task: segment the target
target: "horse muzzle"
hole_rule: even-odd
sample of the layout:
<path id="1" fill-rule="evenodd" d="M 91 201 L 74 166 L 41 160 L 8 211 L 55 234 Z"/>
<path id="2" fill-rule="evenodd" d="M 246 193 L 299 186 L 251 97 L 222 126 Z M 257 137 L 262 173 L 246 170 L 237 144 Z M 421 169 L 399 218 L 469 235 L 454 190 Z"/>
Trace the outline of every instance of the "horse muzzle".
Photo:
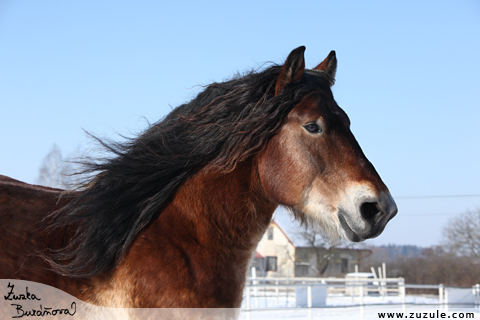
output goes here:
<path id="1" fill-rule="evenodd" d="M 396 215 L 398 210 L 395 202 L 389 192 L 382 192 L 379 197 L 364 196 L 357 198 L 353 206 L 347 206 L 355 210 L 345 210 L 340 207 L 338 213 L 338 218 L 345 238 L 350 241 L 355 242 L 359 242 L 379 236 L 383 231 L 388 222 Z"/>

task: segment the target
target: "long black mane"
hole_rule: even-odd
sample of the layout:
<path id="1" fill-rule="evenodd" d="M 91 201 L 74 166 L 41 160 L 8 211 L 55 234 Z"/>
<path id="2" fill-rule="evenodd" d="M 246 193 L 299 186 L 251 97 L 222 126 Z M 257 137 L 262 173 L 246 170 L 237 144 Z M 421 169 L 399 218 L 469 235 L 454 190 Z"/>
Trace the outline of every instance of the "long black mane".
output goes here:
<path id="1" fill-rule="evenodd" d="M 225 172 L 233 170 L 238 163 L 258 154 L 284 123 L 289 112 L 309 92 L 320 90 L 331 96 L 330 87 L 332 80 L 325 72 L 307 71 L 300 81 L 288 85 L 280 95 L 275 96 L 275 86 L 281 67 L 276 65 L 259 72 L 255 72 L 221 83 L 213 83 L 191 101 L 175 109 L 164 119 L 154 124 L 137 138 L 120 143 L 98 140 L 112 156 L 106 159 L 88 162 L 86 172 L 97 173 L 84 190 L 65 195 L 72 198 L 68 205 L 52 214 L 50 222 L 50 230 L 64 229 L 74 230 L 68 244 L 61 249 L 48 253 L 45 258 L 57 273 L 74 277 L 90 277 L 112 269 L 117 264 L 139 232 L 160 215 L 162 211 L 173 198 L 176 190 L 191 176 L 207 165 Z"/>

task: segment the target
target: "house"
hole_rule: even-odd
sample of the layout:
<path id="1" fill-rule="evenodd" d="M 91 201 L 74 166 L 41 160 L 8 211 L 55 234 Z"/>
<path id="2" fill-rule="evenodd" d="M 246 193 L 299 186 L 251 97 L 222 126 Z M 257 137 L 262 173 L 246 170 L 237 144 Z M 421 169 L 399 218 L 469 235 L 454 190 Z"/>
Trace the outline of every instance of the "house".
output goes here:
<path id="1" fill-rule="evenodd" d="M 284 208 L 280 208 L 275 213 L 271 223 L 263 237 L 259 243 L 252 261 L 252 265 L 256 270 L 257 277 L 319 277 L 342 276 L 355 270 L 355 265 L 361 265 L 363 259 L 371 254 L 370 250 L 363 249 L 357 245 L 343 245 L 329 248 L 318 244 L 318 238 L 312 239 L 311 237 L 321 237 L 318 235 L 306 234 L 302 231 L 306 229 L 294 220 Z"/>

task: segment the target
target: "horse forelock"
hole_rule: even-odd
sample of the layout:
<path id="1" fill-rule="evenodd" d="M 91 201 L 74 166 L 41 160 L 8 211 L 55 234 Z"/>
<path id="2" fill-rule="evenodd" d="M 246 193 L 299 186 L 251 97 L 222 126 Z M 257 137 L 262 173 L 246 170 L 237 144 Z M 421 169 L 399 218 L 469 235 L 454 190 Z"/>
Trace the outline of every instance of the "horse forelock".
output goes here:
<path id="1" fill-rule="evenodd" d="M 100 173 L 88 183 L 88 187 L 73 198 L 69 204 L 52 215 L 51 228 L 63 228 L 79 224 L 80 228 L 76 229 L 69 244 L 46 258 L 58 273 L 76 277 L 89 277 L 111 269 L 117 264 L 139 232 L 155 219 L 173 198 L 176 190 L 190 177 L 206 166 L 225 172 L 232 171 L 238 163 L 257 155 L 284 123 L 289 112 L 307 93 L 320 89 L 330 92 L 328 75 L 318 71 L 306 73 L 301 80 L 286 87 L 282 94 L 275 96 L 275 83 L 281 67 L 273 66 L 257 73 L 252 73 L 221 83 L 213 83 L 191 101 L 175 109 L 164 119 L 154 124 L 138 137 L 122 143 L 105 141 L 96 138 L 113 157 L 85 163 L 87 173 Z"/>

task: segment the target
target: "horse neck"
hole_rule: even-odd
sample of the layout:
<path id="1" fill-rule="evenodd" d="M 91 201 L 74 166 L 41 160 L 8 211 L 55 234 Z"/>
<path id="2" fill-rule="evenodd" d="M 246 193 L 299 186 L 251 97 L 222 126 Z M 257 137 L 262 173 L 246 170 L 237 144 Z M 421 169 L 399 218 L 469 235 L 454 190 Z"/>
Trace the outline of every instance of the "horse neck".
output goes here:
<path id="1" fill-rule="evenodd" d="M 166 211 L 171 210 L 182 216 L 182 220 L 179 219 L 179 227 L 185 227 L 186 220 L 196 228 L 195 234 L 199 242 L 205 241 L 215 243 L 220 242 L 226 246 L 253 251 L 270 223 L 276 205 L 267 198 L 260 182 L 255 160 L 251 160 L 240 164 L 231 172 L 226 174 L 207 168 L 201 171 L 191 178 L 180 188 L 173 201 Z"/>
<path id="2" fill-rule="evenodd" d="M 155 285 L 135 289 L 139 292 L 135 299 L 142 302 L 134 307 L 240 307 L 247 269 L 255 248 L 269 224 L 276 205 L 267 198 L 261 186 L 256 167 L 252 162 L 238 165 L 232 172 L 225 174 L 205 169 L 188 179 L 177 192 L 173 200 L 150 226 L 140 234 L 132 245 L 128 255 L 119 266 L 116 272 L 117 284 L 139 286 L 144 283 Z M 173 292 L 188 292 L 188 294 L 177 296 Z M 138 278 L 147 279 L 142 282 Z"/>

